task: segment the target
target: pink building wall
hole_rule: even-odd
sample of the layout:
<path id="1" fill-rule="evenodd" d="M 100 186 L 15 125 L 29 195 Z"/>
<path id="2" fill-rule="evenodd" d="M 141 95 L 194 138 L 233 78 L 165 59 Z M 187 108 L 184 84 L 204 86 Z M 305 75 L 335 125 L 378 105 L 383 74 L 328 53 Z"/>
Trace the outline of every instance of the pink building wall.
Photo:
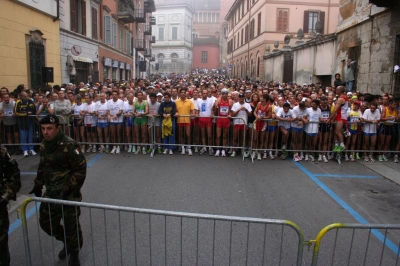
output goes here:
<path id="1" fill-rule="evenodd" d="M 211 45 L 200 44 L 193 46 L 193 68 L 219 68 L 220 62 L 220 51 L 219 46 L 215 45 Z M 202 63 L 201 58 L 202 54 L 202 51 L 208 51 L 208 62 L 206 63 Z"/>

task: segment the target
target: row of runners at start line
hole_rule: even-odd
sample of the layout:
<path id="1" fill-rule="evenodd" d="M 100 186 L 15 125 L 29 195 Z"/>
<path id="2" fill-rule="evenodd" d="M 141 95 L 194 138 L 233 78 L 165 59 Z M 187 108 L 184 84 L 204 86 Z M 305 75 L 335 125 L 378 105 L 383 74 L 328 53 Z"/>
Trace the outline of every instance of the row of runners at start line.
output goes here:
<path id="1" fill-rule="evenodd" d="M 102 96 L 98 102 L 91 101 L 91 95 L 86 95 L 86 103 L 75 103 L 72 107 L 75 129 L 86 128 L 86 137 L 88 142 L 96 142 L 97 138 L 100 142 L 110 143 L 105 129 L 110 126 L 111 137 L 115 137 L 115 143 L 120 143 L 119 139 L 123 124 L 126 132 L 127 143 L 143 143 L 141 146 L 125 145 L 125 151 L 146 154 L 152 152 L 152 134 L 149 125 L 154 125 L 156 142 L 164 144 L 156 147 L 155 153 L 173 154 L 175 140 L 186 145 L 178 148 L 182 154 L 192 155 L 191 138 L 196 146 L 194 152 L 224 157 L 229 153 L 231 157 L 235 157 L 237 152 L 235 147 L 226 149 L 213 148 L 207 146 L 222 146 L 227 147 L 228 143 L 237 143 L 239 148 L 243 146 L 243 130 L 248 130 L 244 153 L 244 157 L 250 157 L 258 160 L 278 157 L 277 149 L 282 150 L 280 158 L 285 160 L 288 155 L 285 147 L 290 147 L 295 161 L 314 161 L 316 155 L 319 161 L 328 162 L 333 156 L 333 152 L 345 152 L 345 161 L 354 161 L 362 157 L 366 161 L 375 162 L 374 151 L 399 151 L 400 143 L 394 136 L 398 136 L 399 105 L 391 99 L 386 106 L 379 106 L 374 102 L 358 102 L 345 93 L 345 88 L 340 86 L 336 91 L 336 99 L 330 96 L 312 100 L 308 98 L 293 107 L 281 97 L 275 99 L 267 95 L 252 94 L 248 100 L 244 93 L 238 93 L 238 97 L 228 97 L 228 89 L 222 89 L 220 98 L 210 97 L 208 90 L 195 90 L 191 99 L 187 99 L 187 89 L 181 88 L 178 99 L 173 99 L 167 91 L 161 96 L 152 93 L 147 96 L 142 92 L 137 92 L 135 97 L 128 97 L 125 102 L 115 94 L 112 99 L 106 101 Z M 94 145 L 82 145 L 82 152 L 107 152 L 118 154 L 122 151 L 119 145 L 114 145 L 110 151 L 109 145 L 100 145 L 99 149 Z M 177 138 L 172 134 L 164 134 L 163 120 L 172 117 L 173 133 L 177 125 Z M 378 161 L 387 161 L 391 153 L 378 152 Z M 132 137 L 129 128 L 134 128 L 134 142 L 131 141 Z M 394 153 L 394 162 L 398 163 L 398 154 Z M 350 152 L 346 150 L 361 150 L 365 152 Z M 228 140 L 229 131 L 232 131 L 232 138 Z M 213 130 L 213 123 L 215 123 L 215 140 Z M 276 121 L 264 121 L 271 118 Z M 299 152 L 305 149 L 309 152 Z"/>

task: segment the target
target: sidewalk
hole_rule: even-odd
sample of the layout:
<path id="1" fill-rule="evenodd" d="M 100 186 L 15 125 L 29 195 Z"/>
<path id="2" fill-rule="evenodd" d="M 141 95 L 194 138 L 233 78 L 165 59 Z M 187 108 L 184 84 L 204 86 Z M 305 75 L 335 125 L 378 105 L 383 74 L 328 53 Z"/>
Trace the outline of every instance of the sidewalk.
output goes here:
<path id="1" fill-rule="evenodd" d="M 370 162 L 366 162 L 363 160 L 358 160 L 357 162 L 373 171 L 394 182 L 399 185 L 400 185 L 400 164 L 398 163 L 394 163 L 393 161 L 393 157 L 392 155 L 388 162 L 379 162 L 377 157 L 375 162 L 374 163 Z"/>

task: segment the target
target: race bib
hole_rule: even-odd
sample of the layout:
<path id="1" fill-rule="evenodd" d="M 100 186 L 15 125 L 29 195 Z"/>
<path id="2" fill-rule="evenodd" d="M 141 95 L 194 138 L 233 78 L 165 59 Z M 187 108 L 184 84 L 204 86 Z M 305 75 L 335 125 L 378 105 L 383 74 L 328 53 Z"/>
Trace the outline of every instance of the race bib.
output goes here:
<path id="1" fill-rule="evenodd" d="M 13 114 L 13 110 L 11 109 L 4 109 L 4 116 L 12 116 Z"/>
<path id="2" fill-rule="evenodd" d="M 201 112 L 206 112 L 206 103 L 202 103 L 201 106 Z"/>
<path id="3" fill-rule="evenodd" d="M 220 109 L 220 113 L 224 115 L 227 115 L 229 110 L 229 107 L 227 106 L 221 106 Z"/>
<path id="4" fill-rule="evenodd" d="M 78 110 L 74 110 L 74 115 L 80 115 L 80 111 Z"/>
<path id="5" fill-rule="evenodd" d="M 136 112 L 139 114 L 144 114 L 144 110 L 137 110 Z"/>

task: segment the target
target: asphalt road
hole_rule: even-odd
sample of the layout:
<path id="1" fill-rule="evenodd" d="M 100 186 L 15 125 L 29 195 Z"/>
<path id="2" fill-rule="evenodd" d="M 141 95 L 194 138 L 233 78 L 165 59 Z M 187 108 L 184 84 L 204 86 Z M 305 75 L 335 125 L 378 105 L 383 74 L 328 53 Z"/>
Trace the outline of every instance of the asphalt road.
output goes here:
<path id="1" fill-rule="evenodd" d="M 337 164 L 333 161 L 327 163 L 296 163 L 290 160 L 264 160 L 253 164 L 248 158 L 244 162 L 239 158 L 217 158 L 204 155 L 182 156 L 175 151 L 175 155 L 157 155 L 153 157 L 123 153 L 119 155 L 87 154 L 88 174 L 83 189 L 83 201 L 87 202 L 139 208 L 230 216 L 289 220 L 297 224 L 304 234 L 304 240 L 315 239 L 321 228 L 333 223 L 363 223 L 400 224 L 400 186 L 374 170 L 374 166 L 366 165 L 362 162 Z M 298 236 L 289 226 L 251 222 L 235 222 L 156 215 L 82 208 L 81 220 L 84 237 L 84 244 L 81 254 L 81 265 L 230 265 L 279 265 L 295 265 L 298 243 Z M 377 265 L 383 253 L 383 265 L 387 265 L 397 259 L 394 252 L 400 241 L 400 231 L 391 230 L 386 233 L 390 241 L 379 239 L 385 232 L 341 229 L 337 234 L 335 255 L 332 259 L 335 231 L 328 234 L 320 253 L 320 265 L 326 265 L 324 261 L 334 260 L 334 265 L 346 265 L 348 258 L 351 265 L 358 265 L 366 258 L 366 265 Z M 25 257 L 22 232 L 16 210 L 32 187 L 39 156 L 31 156 L 27 158 L 17 157 L 22 173 L 22 188 L 17 202 L 12 204 L 10 212 L 10 247 L 13 265 L 25 265 Z M 38 228 L 34 204 L 29 204 L 30 216 L 28 223 L 29 240 L 33 265 L 66 265 L 56 259 L 61 243 L 53 241 Z M 396 163 L 375 164 L 392 175 L 397 175 L 400 169 Z M 313 253 L 305 248 L 302 265 L 309 265 Z"/>

